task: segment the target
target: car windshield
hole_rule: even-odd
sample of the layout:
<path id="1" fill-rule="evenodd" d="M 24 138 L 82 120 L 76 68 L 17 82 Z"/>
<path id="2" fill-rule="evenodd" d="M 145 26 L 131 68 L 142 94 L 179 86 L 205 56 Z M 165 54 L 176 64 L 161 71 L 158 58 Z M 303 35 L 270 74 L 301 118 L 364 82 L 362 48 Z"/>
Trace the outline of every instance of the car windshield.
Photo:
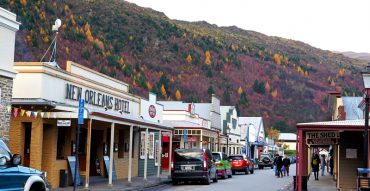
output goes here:
<path id="1" fill-rule="evenodd" d="M 8 160 L 10 160 L 10 151 L 9 149 L 3 141 L 3 140 L 0 139 L 0 157 L 3 156 L 7 157 Z"/>
<path id="2" fill-rule="evenodd" d="M 229 159 L 234 160 L 243 160 L 243 157 L 241 156 L 229 156 Z"/>
<path id="3" fill-rule="evenodd" d="M 203 156 L 202 152 L 198 151 L 175 151 L 174 156 L 174 160 L 177 161 L 201 161 L 203 160 Z"/>
<path id="4" fill-rule="evenodd" d="M 212 155 L 214 159 L 214 160 L 218 161 L 221 160 L 221 157 L 219 153 L 213 153 Z"/>

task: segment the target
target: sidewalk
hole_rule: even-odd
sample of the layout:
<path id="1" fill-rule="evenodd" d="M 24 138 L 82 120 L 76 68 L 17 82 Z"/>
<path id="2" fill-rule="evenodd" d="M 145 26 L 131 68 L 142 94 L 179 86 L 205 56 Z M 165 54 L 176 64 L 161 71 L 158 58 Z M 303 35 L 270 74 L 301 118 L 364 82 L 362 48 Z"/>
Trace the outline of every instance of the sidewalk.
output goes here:
<path id="1" fill-rule="evenodd" d="M 325 176 L 319 176 L 319 180 L 318 181 L 311 177 L 309 181 L 308 182 L 308 191 L 337 191 L 338 189 L 336 187 L 334 179 L 333 181 L 333 176 L 326 173 Z"/>
<path id="2" fill-rule="evenodd" d="M 163 184 L 169 184 L 171 180 L 169 179 L 168 175 L 162 175 L 159 181 L 156 176 L 151 176 L 147 177 L 147 181 L 145 183 L 143 177 L 133 177 L 130 185 L 126 179 L 114 181 L 112 186 L 108 185 L 108 180 L 107 178 L 95 177 L 90 178 L 90 185 L 88 189 L 83 187 L 84 186 L 80 186 L 75 190 L 85 191 L 89 190 L 100 191 L 119 191 L 138 190 L 142 190 L 146 188 L 157 186 Z M 68 191 L 73 190 L 73 186 L 68 186 L 70 187 L 62 188 L 52 189 L 52 191 Z"/>

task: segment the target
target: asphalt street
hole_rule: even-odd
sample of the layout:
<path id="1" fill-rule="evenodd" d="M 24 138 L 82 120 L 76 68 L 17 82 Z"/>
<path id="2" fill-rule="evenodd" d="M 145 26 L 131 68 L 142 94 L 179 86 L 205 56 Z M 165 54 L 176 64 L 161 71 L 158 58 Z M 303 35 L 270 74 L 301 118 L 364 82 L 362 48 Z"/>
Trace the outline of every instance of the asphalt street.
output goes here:
<path id="1" fill-rule="evenodd" d="M 182 184 L 174 186 L 172 184 L 159 186 L 152 188 L 146 190 L 149 191 L 203 191 L 207 190 L 214 191 L 244 191 L 248 190 L 255 191 L 269 191 L 286 190 L 293 181 L 293 177 L 295 174 L 295 164 L 292 164 L 290 170 L 290 176 L 287 176 L 280 178 L 275 177 L 272 169 L 268 168 L 261 170 L 255 169 L 254 174 L 250 174 L 246 175 L 243 173 L 239 173 L 233 176 L 232 178 L 224 180 L 223 179 L 219 179 L 218 183 L 211 183 L 211 185 L 203 185 L 199 183 Z"/>

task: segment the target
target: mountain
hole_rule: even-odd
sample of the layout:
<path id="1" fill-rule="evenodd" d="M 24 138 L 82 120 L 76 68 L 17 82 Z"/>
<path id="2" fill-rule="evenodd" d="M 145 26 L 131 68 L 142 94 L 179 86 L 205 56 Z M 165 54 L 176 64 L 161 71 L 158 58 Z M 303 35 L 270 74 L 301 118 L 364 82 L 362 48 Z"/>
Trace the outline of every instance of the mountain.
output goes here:
<path id="1" fill-rule="evenodd" d="M 162 13 L 120 0 L 105 1 L 101 0 L 28 1 L 0 0 L 0 6 L 16 13 L 22 25 L 17 35 L 15 57 L 16 61 L 39 61 L 53 38 L 51 26 L 58 17 L 63 21 L 58 37 L 57 61 L 64 69 L 66 60 L 71 60 L 108 75 L 131 84 L 130 92 L 146 97 L 148 90 L 157 93 L 162 100 L 181 100 L 191 102 L 203 102 L 210 101 L 210 94 L 215 93 L 220 97 L 223 105 L 236 105 L 242 116 L 263 116 L 266 125 L 287 132 L 294 132 L 296 122 L 328 120 L 327 91 L 335 89 L 342 91 L 344 95 L 360 95 L 361 81 L 360 69 L 363 65 L 355 60 L 335 53 L 315 48 L 302 42 L 268 36 L 257 32 L 244 30 L 234 26 L 226 27 L 219 27 L 203 21 L 197 22 L 188 22 L 169 19 Z"/>
<path id="2" fill-rule="evenodd" d="M 366 53 L 364 52 L 360 53 L 349 51 L 345 52 L 335 52 L 341 54 L 342 54 L 347 57 L 359 60 L 368 61 L 370 61 L 370 53 Z"/>

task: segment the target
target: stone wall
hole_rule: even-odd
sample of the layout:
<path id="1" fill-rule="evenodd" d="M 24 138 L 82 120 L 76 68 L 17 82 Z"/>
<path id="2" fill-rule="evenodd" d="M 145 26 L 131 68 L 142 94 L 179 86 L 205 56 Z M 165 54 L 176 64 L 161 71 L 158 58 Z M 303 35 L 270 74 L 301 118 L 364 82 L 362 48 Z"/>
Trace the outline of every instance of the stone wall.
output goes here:
<path id="1" fill-rule="evenodd" d="M 7 144 L 9 140 L 9 132 L 10 124 L 11 112 L 7 112 L 7 107 L 10 106 L 11 102 L 12 94 L 13 83 L 13 79 L 2 76 L 0 76 L 0 87 L 1 91 L 0 104 L 0 138 L 2 138 Z"/>

